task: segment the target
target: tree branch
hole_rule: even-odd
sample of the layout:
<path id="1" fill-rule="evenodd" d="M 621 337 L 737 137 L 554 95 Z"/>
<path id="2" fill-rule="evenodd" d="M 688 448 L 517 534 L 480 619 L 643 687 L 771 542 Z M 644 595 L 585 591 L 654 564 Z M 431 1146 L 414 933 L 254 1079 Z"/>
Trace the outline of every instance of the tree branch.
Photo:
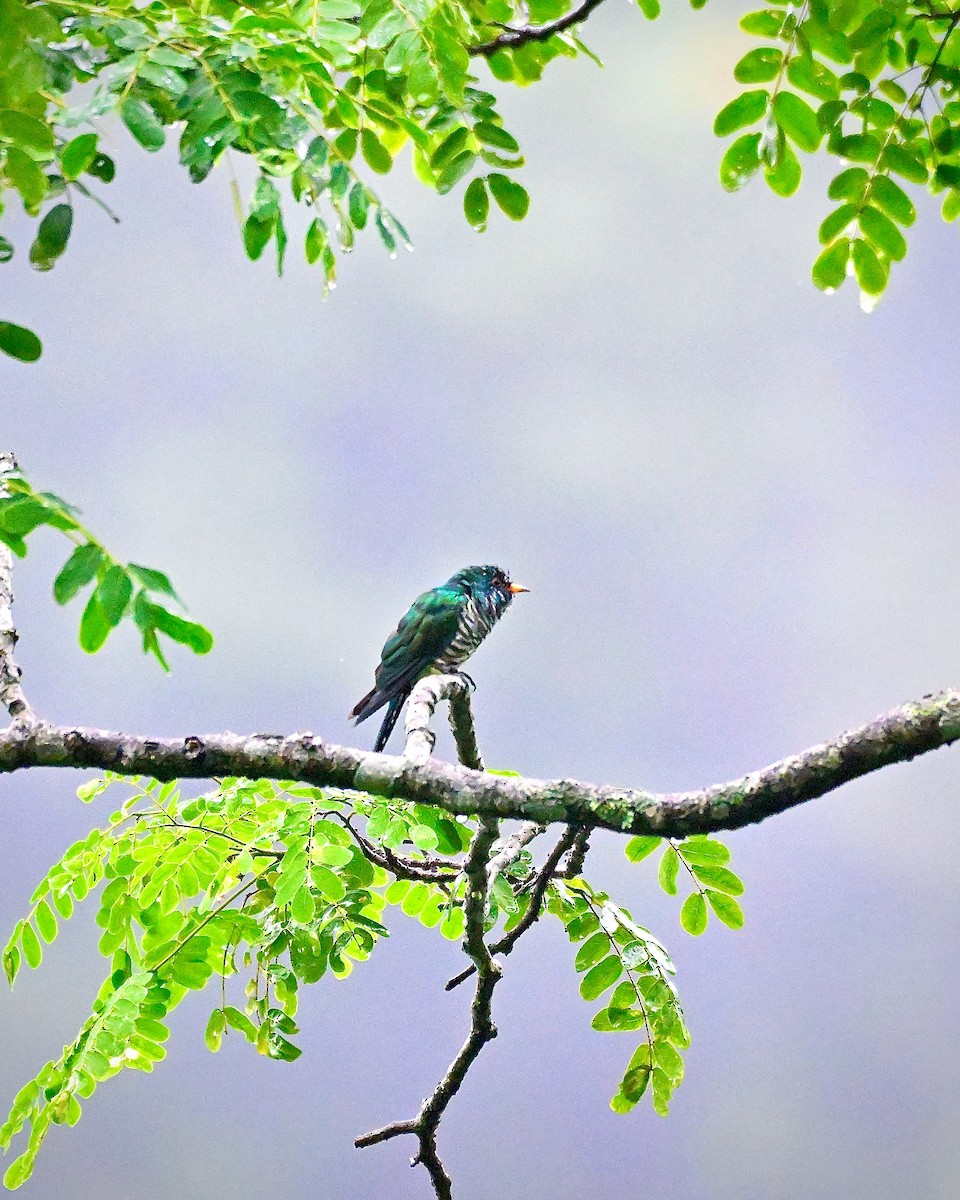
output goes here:
<path id="1" fill-rule="evenodd" d="M 517 48 L 529 42 L 545 41 L 554 35 L 586 20 L 604 0 L 585 0 L 582 4 L 560 18 L 543 26 L 505 27 L 503 33 L 489 42 L 484 44 L 468 47 L 468 53 L 473 56 L 490 56 L 502 49 Z"/>
<path id="2" fill-rule="evenodd" d="M 427 1171 L 438 1200 L 451 1200 L 452 1185 L 439 1157 L 436 1142 L 437 1129 L 447 1107 L 459 1089 L 470 1067 L 484 1046 L 498 1034 L 492 1018 L 492 996 L 502 970 L 493 959 L 484 939 L 484 925 L 486 915 L 489 859 L 499 832 L 499 821 L 488 814 L 481 818 L 464 867 L 467 884 L 464 906 L 465 924 L 464 950 L 472 960 L 478 975 L 477 985 L 471 1008 L 471 1027 L 466 1040 L 445 1074 L 413 1120 L 394 1123 L 356 1138 L 355 1147 L 364 1148 L 406 1133 L 414 1133 L 418 1138 L 419 1150 L 411 1165 L 422 1164 Z"/>
<path id="3" fill-rule="evenodd" d="M 533 877 L 529 906 L 517 925 L 489 948 L 491 955 L 509 955 L 519 938 L 539 919 L 549 883 L 557 877 L 560 861 L 567 852 L 575 853 L 583 838 L 584 831 L 569 826 L 561 836 L 540 869 Z M 451 991 L 469 978 L 477 968 L 472 965 L 446 982 L 445 991 Z"/>
<path id="4" fill-rule="evenodd" d="M 960 739 L 960 690 L 949 690 L 903 705 L 858 728 L 733 781 L 694 791 L 664 794 L 564 780 L 545 781 L 527 777 L 501 777 L 430 759 L 418 764 L 408 759 L 329 744 L 308 734 L 240 736 L 228 733 L 165 739 L 42 723 L 28 728 L 0 731 L 0 773 L 32 767 L 95 768 L 164 779 L 205 778 L 233 775 L 302 781 L 317 786 L 366 791 L 394 799 L 434 805 L 454 815 L 482 815 L 610 829 L 620 833 L 680 837 L 742 827 L 793 808 L 880 768 L 909 760 Z M 458 677 L 441 678 L 448 696 L 468 685 Z M 441 676 L 418 683 L 411 702 L 418 703 L 421 689 L 436 689 Z"/>
<path id="5" fill-rule="evenodd" d="M 587 827 L 581 827 L 574 838 L 567 861 L 561 869 L 557 871 L 557 877 L 572 879 L 578 877 L 582 872 L 586 855 L 589 848 L 589 841 L 592 830 Z"/>
<path id="6" fill-rule="evenodd" d="M 488 883 L 492 885 L 494 878 L 514 862 L 526 845 L 545 832 L 546 825 L 536 822 L 527 822 L 512 834 L 502 840 L 494 847 L 487 867 Z"/>
<path id="7" fill-rule="evenodd" d="M 415 686 L 408 702 L 405 720 L 405 745 L 404 756 L 411 762 L 421 765 L 429 760 L 435 744 L 435 736 L 430 726 L 436 706 L 442 698 L 449 700 L 449 720 L 457 748 L 459 761 L 464 766 L 477 771 L 484 770 L 477 742 L 469 696 L 472 685 L 466 675 L 429 675 Z"/>
<path id="8" fill-rule="evenodd" d="M 26 698 L 21 685 L 21 670 L 14 657 L 14 653 L 18 637 L 12 614 L 13 595 L 12 582 L 13 557 L 10 549 L 0 542 L 0 702 L 9 712 L 12 723 L 6 734 L 15 739 L 28 729 L 36 725 L 38 720 Z M 18 469 L 13 454 L 0 452 L 0 500 L 8 497 L 7 477 Z"/>

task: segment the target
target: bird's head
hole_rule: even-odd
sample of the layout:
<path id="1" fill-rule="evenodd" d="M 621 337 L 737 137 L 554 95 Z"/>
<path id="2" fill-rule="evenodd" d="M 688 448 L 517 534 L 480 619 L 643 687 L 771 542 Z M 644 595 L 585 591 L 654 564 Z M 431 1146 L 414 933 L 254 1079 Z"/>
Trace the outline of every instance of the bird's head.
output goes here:
<path id="1" fill-rule="evenodd" d="M 486 603 L 493 601 L 501 609 L 510 603 L 514 595 L 529 591 L 526 587 L 518 583 L 511 582 L 509 575 L 505 570 L 494 565 L 478 565 L 464 568 L 457 572 L 448 583 L 470 593 L 477 602 Z"/>

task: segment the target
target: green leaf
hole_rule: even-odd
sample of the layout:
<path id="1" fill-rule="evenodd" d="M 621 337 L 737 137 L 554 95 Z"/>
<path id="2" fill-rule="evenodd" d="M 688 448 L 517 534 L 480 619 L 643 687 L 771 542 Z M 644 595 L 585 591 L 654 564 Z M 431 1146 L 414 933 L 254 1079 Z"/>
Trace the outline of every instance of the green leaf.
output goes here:
<path id="1" fill-rule="evenodd" d="M 222 1008 L 215 1008 L 206 1024 L 203 1036 L 206 1047 L 213 1055 L 219 1050 L 223 1038 L 223 1033 L 227 1026 L 227 1017 Z"/>
<path id="2" fill-rule="evenodd" d="M 418 824 L 411 827 L 409 831 L 409 838 L 416 847 L 423 851 L 431 851 L 437 848 L 439 841 L 437 833 L 430 825 Z"/>
<path id="3" fill-rule="evenodd" d="M 652 1074 L 653 1107 L 658 1116 L 664 1117 L 668 1116 L 669 1103 L 674 1087 L 673 1081 L 667 1073 L 656 1067 Z"/>
<path id="4" fill-rule="evenodd" d="M 310 868 L 310 875 L 312 883 L 325 898 L 334 903 L 343 899 L 346 894 L 346 888 L 341 878 L 328 868 L 321 865 L 315 865 Z"/>
<path id="5" fill-rule="evenodd" d="M 628 841 L 625 848 L 625 854 L 628 860 L 635 863 L 641 861 L 656 850 L 662 843 L 663 839 L 656 836 L 635 836 Z"/>
<path id="6" fill-rule="evenodd" d="M 351 223 L 358 229 L 362 229 L 366 227 L 371 201 L 371 195 L 363 184 L 358 182 L 350 189 L 348 204 L 348 212 Z"/>
<path id="7" fill-rule="evenodd" d="M 875 248 L 894 261 L 900 261 L 905 257 L 907 250 L 906 241 L 897 226 L 883 213 L 877 208 L 867 205 L 860 213 L 860 228 L 864 235 Z"/>
<path id="8" fill-rule="evenodd" d="M 16 496 L 12 498 L 0 499 L 0 527 L 7 533 L 22 537 L 37 527 L 50 521 L 51 511 L 42 501 L 32 496 Z"/>
<path id="9" fill-rule="evenodd" d="M 446 194 L 471 170 L 476 159 L 474 151 L 465 151 L 453 159 L 438 175 L 436 183 L 436 189 L 440 195 Z"/>
<path id="10" fill-rule="evenodd" d="M 901 145 L 895 143 L 887 146 L 880 159 L 880 167 L 891 170 L 912 182 L 922 184 L 927 182 L 929 173 L 927 167 L 918 153 Z"/>
<path id="11" fill-rule="evenodd" d="M 587 970 L 607 954 L 610 944 L 609 939 L 604 932 L 597 932 L 592 935 L 583 943 L 578 951 L 575 961 L 575 969 L 578 973 Z"/>
<path id="12" fill-rule="evenodd" d="M 479 176 L 471 180 L 464 193 L 463 206 L 466 218 L 470 225 L 479 232 L 485 230 L 489 214 L 490 204 L 489 194 L 483 177 Z"/>
<path id="13" fill-rule="evenodd" d="M 325 225 L 319 218 L 315 218 L 308 229 L 305 240 L 305 256 L 308 263 L 313 264 L 322 254 L 328 243 L 328 233 Z"/>
<path id="14" fill-rule="evenodd" d="M 108 183 L 112 182 L 115 176 L 115 164 L 113 159 L 102 153 L 97 153 L 94 158 L 88 169 L 89 173 L 103 182 Z"/>
<path id="15" fill-rule="evenodd" d="M 880 140 L 875 134 L 858 133 L 841 137 L 839 144 L 839 152 L 843 157 L 855 162 L 875 163 L 880 154 L 882 145 Z"/>
<path id="16" fill-rule="evenodd" d="M 768 90 L 760 89 L 745 92 L 725 106 L 716 116 L 713 128 L 716 135 L 722 137 L 759 121 L 766 113 L 770 98 Z"/>
<path id="17" fill-rule="evenodd" d="M 797 156 L 786 140 L 781 138 L 781 144 L 778 148 L 776 165 L 765 167 L 765 178 L 768 185 L 775 194 L 784 197 L 788 197 L 794 194 L 800 185 L 802 174 L 802 169 Z"/>
<path id="18" fill-rule="evenodd" d="M 806 102 L 793 93 L 781 90 L 773 100 L 773 117 L 784 133 L 804 151 L 813 152 L 818 149 L 823 136 L 814 111 Z"/>
<path id="19" fill-rule="evenodd" d="M 130 577 L 121 565 L 113 564 L 105 573 L 94 595 L 106 619 L 111 626 L 116 626 L 122 618 L 132 597 L 133 586 Z"/>
<path id="20" fill-rule="evenodd" d="M 724 893 L 708 890 L 706 894 L 706 898 L 718 919 L 730 928 L 736 930 L 742 928 L 744 921 L 743 912 L 738 902 L 732 897 Z"/>
<path id="21" fill-rule="evenodd" d="M 4 949 L 2 957 L 3 971 L 8 982 L 12 988 L 18 973 L 21 961 L 21 951 L 11 942 L 18 936 L 20 931 L 18 927 L 10 944 Z"/>
<path id="22" fill-rule="evenodd" d="M 902 105 L 907 101 L 907 94 L 904 88 L 899 84 L 893 80 L 887 79 L 883 79 L 878 82 L 877 86 L 879 91 L 895 104 Z"/>
<path id="23" fill-rule="evenodd" d="M 450 908 L 446 912 L 440 925 L 441 935 L 448 940 L 457 940 L 462 937 L 464 929 L 464 916 L 461 908 Z"/>
<path id="24" fill-rule="evenodd" d="M 900 186 L 886 175 L 876 175 L 870 185 L 870 199 L 889 216 L 903 225 L 908 226 L 912 225 L 916 218 L 916 210 L 914 204 Z"/>
<path id="25" fill-rule="evenodd" d="M 28 212 L 35 213 L 38 209 L 48 190 L 47 178 L 40 166 L 31 156 L 15 146 L 10 146 L 6 149 L 4 170 L 9 181 L 20 193 L 24 206 Z"/>
<path id="26" fill-rule="evenodd" d="M 10 1163 L 3 1177 L 3 1186 L 9 1190 L 16 1190 L 31 1177 L 34 1164 L 35 1150 L 29 1149 Z"/>
<path id="27" fill-rule="evenodd" d="M 227 1005 L 222 1011 L 228 1026 L 240 1032 L 252 1043 L 256 1041 L 257 1033 L 256 1028 L 247 1016 L 237 1008 Z"/>
<path id="28" fill-rule="evenodd" d="M 699 864 L 693 864 L 691 868 L 695 876 L 709 887 L 733 895 L 742 895 L 745 886 L 736 874 L 723 866 Z"/>
<path id="29" fill-rule="evenodd" d="M 88 653 L 94 653 L 100 649 L 108 637 L 113 625 L 104 612 L 99 602 L 96 590 L 89 598 L 81 618 L 79 633 L 79 641 L 82 649 Z"/>
<path id="30" fill-rule="evenodd" d="M 8 321 L 0 321 L 0 351 L 22 362 L 27 363 L 35 362 L 40 358 L 42 351 L 42 343 L 35 333 L 26 328 Z"/>
<path id="31" fill-rule="evenodd" d="M 512 220 L 519 221 L 525 218 L 529 210 L 530 198 L 524 187 L 507 176 L 493 171 L 488 177 L 488 184 L 493 197 L 500 209 Z"/>
<path id="32" fill-rule="evenodd" d="M 864 239 L 858 238 L 853 241 L 852 259 L 855 275 L 862 291 L 867 295 L 874 296 L 882 294 L 888 282 L 889 267 L 878 256 L 872 247 Z"/>
<path id="33" fill-rule="evenodd" d="M 611 954 L 590 969 L 583 978 L 580 985 L 580 994 L 586 1000 L 592 1000 L 598 997 L 618 980 L 622 972 L 622 967 L 620 959 L 617 954 Z"/>
<path id="34" fill-rule="evenodd" d="M 690 863 L 698 862 L 723 866 L 730 860 L 730 852 L 724 843 L 706 835 L 695 835 L 682 842 L 679 848 L 683 858 Z"/>
<path id="35" fill-rule="evenodd" d="M 213 636 L 204 626 L 177 616 L 161 606 L 151 603 L 149 607 L 150 615 L 156 627 L 173 640 L 186 646 L 197 654 L 206 654 L 213 648 Z"/>
<path id="36" fill-rule="evenodd" d="M 244 223 L 243 230 L 243 237 L 245 252 L 252 261 L 259 259 L 275 232 L 277 225 L 277 217 L 275 212 L 267 217 L 262 217 L 252 214 L 248 216 Z"/>
<path id="37" fill-rule="evenodd" d="M 942 162 L 937 164 L 934 177 L 934 184 L 939 187 L 947 186 L 956 188 L 960 186 L 960 165 Z"/>
<path id="38" fill-rule="evenodd" d="M 120 110 L 122 120 L 137 141 L 148 151 L 157 151 L 164 145 L 165 137 L 163 125 L 153 109 L 145 102 L 135 97 L 129 97 L 123 104 Z"/>
<path id="39" fill-rule="evenodd" d="M 761 139 L 760 132 L 743 135 L 731 143 L 724 155 L 720 167 L 720 181 L 725 190 L 734 191 L 743 186 L 759 169 L 761 165 L 759 154 Z"/>
<path id="40" fill-rule="evenodd" d="M 687 897 L 681 909 L 680 918 L 682 927 L 691 935 L 698 936 L 704 932 L 707 926 L 708 912 L 704 895 L 699 891 L 694 891 Z"/>
<path id="41" fill-rule="evenodd" d="M 510 133 L 499 125 L 485 121 L 477 123 L 473 128 L 473 134 L 480 141 L 485 144 L 510 153 L 518 153 L 520 149 L 519 143 Z"/>
<path id="42" fill-rule="evenodd" d="M 849 259 L 851 242 L 849 238 L 840 238 L 822 252 L 813 265 L 812 276 L 815 286 L 824 291 L 834 291 L 840 287 L 846 278 Z"/>
<path id="43" fill-rule="evenodd" d="M 336 151 L 340 157 L 347 161 L 352 160 L 355 156 L 359 143 L 359 134 L 357 130 L 352 128 L 348 128 L 343 130 L 336 138 L 333 144 Z"/>
<path id="44" fill-rule="evenodd" d="M 17 110 L 8 108 L 0 111 L 0 140 L 7 140 L 36 158 L 45 161 L 53 158 L 54 142 L 53 129 L 45 121 Z"/>
<path id="45" fill-rule="evenodd" d="M 821 244 L 826 244 L 831 242 L 857 218 L 858 210 L 856 204 L 848 203 L 840 206 L 826 217 L 819 228 L 818 235 Z"/>
<path id="46" fill-rule="evenodd" d="M 658 880 L 661 887 L 666 893 L 674 896 L 677 892 L 677 879 L 679 867 L 679 857 L 676 851 L 671 845 L 664 853 L 661 859 L 658 872 Z"/>
<path id="47" fill-rule="evenodd" d="M 292 920 L 305 925 L 313 921 L 316 912 L 313 895 L 307 886 L 302 886 L 295 894 L 290 905 L 290 913 Z"/>
<path id="48" fill-rule="evenodd" d="M 433 153 L 430 160 L 430 164 L 434 171 L 440 172 L 450 163 L 468 149 L 471 141 L 470 129 L 463 125 L 458 125 L 445 136 Z"/>
<path id="49" fill-rule="evenodd" d="M 76 547 L 55 579 L 53 586 L 53 594 L 56 602 L 61 605 L 65 604 L 95 577 L 102 559 L 102 552 L 99 546 L 89 542 Z"/>
<path id="50" fill-rule="evenodd" d="M 661 6 L 659 0 L 637 0 L 640 10 L 648 20 L 653 20 L 657 18 L 661 11 Z M 705 3 L 705 0 L 690 0 L 694 8 L 700 4 Z"/>
<path id="51" fill-rule="evenodd" d="M 749 35 L 774 38 L 780 37 L 786 15 L 783 9 L 765 9 L 756 12 L 747 14 L 740 18 L 740 28 Z"/>
<path id="52" fill-rule="evenodd" d="M 58 928 L 55 915 L 45 900 L 41 900 L 37 906 L 34 914 L 34 918 L 38 932 L 45 942 L 52 943 L 57 937 Z"/>
<path id="53" fill-rule="evenodd" d="M 179 602 L 180 598 L 173 587 L 171 581 L 164 572 L 133 563 L 129 563 L 127 567 L 129 574 L 148 590 L 163 594 Z"/>
<path id="54" fill-rule="evenodd" d="M 955 221 L 960 214 L 960 192 L 956 191 L 951 191 L 946 194 L 941 211 L 942 217 L 945 221 L 950 222 Z"/>
<path id="55" fill-rule="evenodd" d="M 743 56 L 734 68 L 734 78 L 742 84 L 773 81 L 777 76 L 781 67 L 783 56 L 782 50 L 776 47 L 769 46 L 753 49 Z"/>
<path id="56" fill-rule="evenodd" d="M 615 1032 L 632 1031 L 642 1028 L 645 1023 L 643 1013 L 635 1009 L 618 1007 L 612 1001 L 610 1005 L 596 1013 L 591 1023 L 592 1028 L 599 1032 Z M 634 1003 L 636 998 L 634 994 Z"/>
<path id="57" fill-rule="evenodd" d="M 387 149 L 379 140 L 371 129 L 365 127 L 360 136 L 360 145 L 362 156 L 370 168 L 380 174 L 387 174 L 391 170 L 393 162 L 392 157 Z"/>
<path id="58" fill-rule="evenodd" d="M 325 865 L 333 867 L 343 867 L 353 860 L 353 851 L 348 847 L 341 845 L 330 843 L 320 845 L 315 848 L 313 855 L 316 861 Z"/>
<path id="59" fill-rule="evenodd" d="M 37 234 L 30 251 L 30 260 L 35 269 L 43 271 L 51 269 L 56 261 L 65 251 L 72 227 L 73 217 L 73 208 L 67 204 L 58 204 L 46 213 L 38 228 Z"/>
<path id="60" fill-rule="evenodd" d="M 833 200 L 846 200 L 858 204 L 864 197 L 870 177 L 866 169 L 859 167 L 852 167 L 843 171 L 832 180 L 828 188 L 828 197 Z"/>
<path id="61" fill-rule="evenodd" d="M 814 96 L 821 101 L 836 101 L 840 94 L 840 83 L 836 75 L 822 63 L 809 55 L 798 55 L 791 59 L 787 68 L 787 77 L 793 86 Z"/>
<path id="62" fill-rule="evenodd" d="M 35 931 L 29 922 L 24 922 L 21 933 L 20 943 L 25 960 L 29 967 L 36 969 L 42 963 L 42 947 Z"/>
<path id="63" fill-rule="evenodd" d="M 59 155 L 61 170 L 65 178 L 72 180 L 77 178 L 88 169 L 96 157 L 98 136 L 96 133 L 86 133 L 74 138 L 60 150 Z"/>

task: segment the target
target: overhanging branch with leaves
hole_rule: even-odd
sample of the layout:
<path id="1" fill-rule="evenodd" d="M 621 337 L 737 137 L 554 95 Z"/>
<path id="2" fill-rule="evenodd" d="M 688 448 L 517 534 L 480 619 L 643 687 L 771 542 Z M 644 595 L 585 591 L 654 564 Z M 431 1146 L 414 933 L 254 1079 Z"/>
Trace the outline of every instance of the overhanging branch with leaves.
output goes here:
<path id="1" fill-rule="evenodd" d="M 181 162 L 193 182 L 202 183 L 225 156 L 243 154 L 257 167 L 257 181 L 245 203 L 235 179 L 231 185 L 245 252 L 256 260 L 272 246 L 281 273 L 291 236 L 290 205 L 311 210 L 301 247 L 308 262 L 319 266 L 327 289 L 335 283 L 338 259 L 367 230 L 375 230 L 390 256 L 411 245 L 409 234 L 381 197 L 381 180 L 408 150 L 419 180 L 443 196 L 461 188 L 465 220 L 482 233 L 495 210 L 518 222 L 526 216 L 531 198 L 514 174 L 525 165 L 520 142 L 500 115 L 499 85 L 537 83 L 553 59 L 590 53 L 577 33 L 603 0 L 452 3 L 448 0 L 289 0 L 262 8 L 225 0 L 213 12 L 197 6 L 116 0 L 0 0 L 0 198 L 14 193 L 37 225 L 28 250 L 31 266 L 43 272 L 57 265 L 73 234 L 75 207 L 91 201 L 117 220 L 98 193 L 115 179 L 116 165 L 101 143 L 100 120 L 114 113 L 145 152 L 158 151 L 175 132 Z M 790 197 L 801 184 L 803 155 L 830 154 L 841 165 L 827 192 L 834 205 L 818 230 L 822 247 L 811 272 L 816 286 L 832 292 L 853 275 L 868 308 L 886 288 L 892 268 L 907 252 L 906 233 L 918 215 L 908 187 L 924 187 L 939 197 L 944 220 L 960 217 L 960 55 L 956 35 L 960 8 L 913 0 L 896 5 L 827 0 L 761 8 L 740 18 L 741 31 L 761 41 L 733 66 L 734 79 L 747 88 L 720 111 L 713 125 L 718 136 L 736 135 L 721 158 L 720 182 L 734 191 L 759 174 L 776 194 Z M 10 320 L 0 320 L 0 351 L 31 363 L 43 352 L 39 336 Z M 637 0 L 647 20 L 659 17 L 660 0 Z M 0 264 L 14 257 L 15 242 L 0 234 Z"/>

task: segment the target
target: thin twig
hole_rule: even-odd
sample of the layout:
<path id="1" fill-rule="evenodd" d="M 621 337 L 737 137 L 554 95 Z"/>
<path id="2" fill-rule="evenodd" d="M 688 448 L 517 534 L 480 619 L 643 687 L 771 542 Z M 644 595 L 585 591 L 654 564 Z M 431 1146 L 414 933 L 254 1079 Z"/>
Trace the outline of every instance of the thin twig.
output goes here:
<path id="1" fill-rule="evenodd" d="M 468 47 L 468 54 L 475 56 L 490 56 L 502 49 L 519 47 L 527 43 L 544 41 L 587 19 L 604 0 L 586 0 L 580 6 L 564 16 L 543 26 L 505 27 L 503 32 L 488 43 Z"/>
<path id="2" fill-rule="evenodd" d="M 492 1017 L 492 996 L 502 970 L 493 959 L 484 939 L 484 926 L 487 904 L 487 870 L 489 857 L 499 832 L 499 823 L 494 817 L 485 816 L 480 819 L 464 868 L 467 885 L 464 907 L 465 923 L 464 951 L 472 959 L 478 978 L 471 1010 L 471 1026 L 466 1040 L 445 1074 L 412 1120 L 393 1123 L 356 1138 L 355 1144 L 359 1149 L 408 1133 L 416 1135 L 419 1145 L 412 1165 L 420 1164 L 427 1170 L 438 1200 L 452 1200 L 452 1184 L 439 1156 L 436 1141 L 437 1130 L 446 1108 L 458 1091 L 470 1067 L 484 1047 L 497 1033 Z"/>
<path id="3" fill-rule="evenodd" d="M 376 845 L 366 838 L 355 829 L 349 817 L 335 814 L 353 837 L 364 854 L 368 859 L 400 878 L 416 881 L 447 883 L 451 882 L 459 872 L 459 866 L 455 861 L 435 860 L 420 861 L 396 854 L 385 846 Z"/>

